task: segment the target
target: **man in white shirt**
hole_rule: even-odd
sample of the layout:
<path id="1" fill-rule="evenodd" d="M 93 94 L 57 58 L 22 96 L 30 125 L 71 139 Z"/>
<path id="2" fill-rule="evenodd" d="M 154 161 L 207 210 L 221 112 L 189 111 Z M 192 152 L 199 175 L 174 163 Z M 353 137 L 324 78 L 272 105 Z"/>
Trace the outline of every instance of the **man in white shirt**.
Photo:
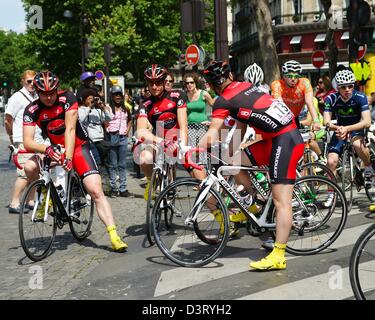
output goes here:
<path id="1" fill-rule="evenodd" d="M 23 114 L 26 107 L 32 102 L 38 98 L 33 85 L 33 80 L 36 74 L 36 72 L 32 70 L 26 70 L 22 75 L 21 79 L 22 89 L 16 92 L 9 98 L 7 107 L 5 111 L 5 127 L 6 131 L 9 136 L 10 142 L 12 144 L 17 148 L 23 149 Z M 17 169 L 17 177 L 14 188 L 11 201 L 9 205 L 9 213 L 20 213 L 20 198 L 24 189 L 26 188 L 28 182 L 24 170 Z M 21 166 L 26 162 L 27 158 L 32 155 L 26 153 L 23 157 L 20 153 L 18 156 L 18 161 Z M 40 131 L 35 137 L 41 142 L 43 141 Z M 32 209 L 32 201 L 31 199 L 27 206 L 28 210 Z"/>

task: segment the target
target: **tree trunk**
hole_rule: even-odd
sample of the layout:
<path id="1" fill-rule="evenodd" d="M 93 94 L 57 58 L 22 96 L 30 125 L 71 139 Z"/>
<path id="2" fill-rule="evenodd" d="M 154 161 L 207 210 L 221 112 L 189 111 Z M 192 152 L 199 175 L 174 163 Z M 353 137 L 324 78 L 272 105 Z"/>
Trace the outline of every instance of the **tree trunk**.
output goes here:
<path id="1" fill-rule="evenodd" d="M 269 84 L 273 81 L 280 78 L 280 72 L 278 62 L 278 57 L 274 40 L 272 26 L 272 21 L 270 12 L 268 4 L 268 0 L 250 0 L 250 5 L 254 8 L 255 12 L 255 16 L 258 32 L 259 48 L 262 55 L 263 69 L 265 77 L 265 82 Z"/>
<path id="2" fill-rule="evenodd" d="M 326 19 L 326 26 L 327 30 L 326 35 L 326 39 L 328 51 L 329 73 L 329 74 L 332 80 L 336 73 L 337 65 L 338 49 L 334 40 L 334 30 L 330 28 L 330 26 L 329 22 L 332 16 L 332 14 L 330 10 L 332 4 L 332 0 L 320 0 L 320 1 L 323 6 Z"/>

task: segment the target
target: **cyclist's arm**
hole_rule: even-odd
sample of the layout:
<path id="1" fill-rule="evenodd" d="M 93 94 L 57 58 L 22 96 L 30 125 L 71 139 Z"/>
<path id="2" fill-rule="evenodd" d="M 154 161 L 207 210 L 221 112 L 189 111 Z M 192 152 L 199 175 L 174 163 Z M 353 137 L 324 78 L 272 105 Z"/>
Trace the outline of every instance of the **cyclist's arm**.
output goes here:
<path id="1" fill-rule="evenodd" d="M 201 139 L 199 142 L 198 147 L 206 149 L 210 147 L 215 141 L 218 141 L 219 137 L 219 131 L 222 127 L 224 123 L 224 119 L 218 118 L 213 118 L 210 126 L 207 132 Z"/>
<path id="2" fill-rule="evenodd" d="M 163 139 L 159 137 L 157 137 L 150 132 L 148 128 L 149 126 L 147 117 L 138 117 L 137 122 L 137 138 L 144 140 L 145 143 L 158 143 L 162 142 Z"/>
<path id="3" fill-rule="evenodd" d="M 23 140 L 24 148 L 29 151 L 31 151 L 37 153 L 45 153 L 47 146 L 43 144 L 36 143 L 34 140 L 35 130 L 35 126 L 25 126 L 24 124 L 23 129 Z"/>
<path id="4" fill-rule="evenodd" d="M 180 133 L 180 138 L 182 142 L 186 145 L 188 144 L 188 138 L 187 131 L 188 133 L 187 118 L 187 108 L 179 108 L 177 111 L 178 125 L 179 123 Z"/>
<path id="5" fill-rule="evenodd" d="M 314 99 L 313 92 L 311 91 L 309 91 L 305 93 L 305 102 L 307 106 L 309 112 L 313 120 L 313 124 L 317 124 L 320 128 L 320 121 L 314 106 Z"/>
<path id="6" fill-rule="evenodd" d="M 4 125 L 7 133 L 9 137 L 11 143 L 13 144 L 13 117 L 9 114 L 5 114 L 5 118 Z"/>
<path id="7" fill-rule="evenodd" d="M 348 132 L 356 131 L 361 130 L 367 128 L 369 128 L 371 124 L 371 112 L 368 110 L 366 110 L 361 112 L 361 120 L 357 123 L 351 125 L 345 126 Z"/>
<path id="8" fill-rule="evenodd" d="M 76 132 L 76 128 L 78 116 L 78 111 L 73 109 L 74 110 L 67 110 L 65 113 L 65 125 L 66 127 L 64 136 L 65 148 L 65 157 L 69 159 L 72 159 L 74 151 L 75 143 Z"/>

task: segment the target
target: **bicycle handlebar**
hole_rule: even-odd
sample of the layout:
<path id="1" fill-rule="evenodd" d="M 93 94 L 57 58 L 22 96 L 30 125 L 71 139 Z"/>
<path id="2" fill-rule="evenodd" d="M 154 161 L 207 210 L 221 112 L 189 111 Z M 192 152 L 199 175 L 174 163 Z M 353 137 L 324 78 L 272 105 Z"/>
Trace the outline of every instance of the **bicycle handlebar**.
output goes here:
<path id="1" fill-rule="evenodd" d="M 201 171 L 203 170 L 203 166 L 200 166 L 195 163 L 191 160 L 191 157 L 192 153 L 197 152 L 205 152 L 206 150 L 202 148 L 192 148 L 186 152 L 185 155 L 185 160 L 184 165 L 183 163 L 184 168 L 189 169 L 191 168 L 196 169 Z"/>

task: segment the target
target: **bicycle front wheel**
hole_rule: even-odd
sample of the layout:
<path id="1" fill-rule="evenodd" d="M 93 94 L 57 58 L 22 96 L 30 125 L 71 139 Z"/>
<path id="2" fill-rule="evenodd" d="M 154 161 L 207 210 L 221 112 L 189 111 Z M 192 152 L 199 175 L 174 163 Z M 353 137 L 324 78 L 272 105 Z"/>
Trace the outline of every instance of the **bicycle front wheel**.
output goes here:
<path id="1" fill-rule="evenodd" d="M 365 191 L 367 196 L 370 201 L 371 202 L 375 202 L 375 188 L 374 177 L 370 188 L 365 188 Z M 370 157 L 371 163 L 374 170 L 375 170 L 375 146 L 372 142 L 369 147 Z"/>
<path id="2" fill-rule="evenodd" d="M 72 234 L 76 240 L 81 241 L 85 239 L 90 235 L 94 212 L 94 202 L 84 189 L 84 187 L 78 176 L 72 175 L 70 182 L 70 194 L 69 215 L 70 217 L 69 222 L 69 226 Z"/>
<path id="3" fill-rule="evenodd" d="M 58 211 L 54 209 L 55 205 L 50 193 L 49 192 L 49 187 L 45 185 L 44 180 L 38 180 L 31 183 L 24 193 L 21 203 L 21 211 L 19 217 L 19 233 L 22 247 L 27 257 L 34 261 L 39 261 L 45 258 L 48 254 L 50 250 L 56 234 L 56 230 L 57 226 L 56 221 L 56 214 L 53 213 Z M 26 213 L 25 206 L 29 203 L 30 199 L 34 199 L 34 209 L 30 212 Z"/>
<path id="4" fill-rule="evenodd" d="M 375 276 L 374 278 L 375 270 L 375 224 L 373 224 L 365 230 L 355 243 L 350 259 L 349 271 L 351 287 L 357 300 L 375 300 Z"/>
<path id="5" fill-rule="evenodd" d="M 308 255 L 315 254 L 329 247 L 338 237 L 341 233 L 346 223 L 348 211 L 344 195 L 339 186 L 334 182 L 324 177 L 310 176 L 306 176 L 296 180 L 293 191 L 292 208 L 292 227 L 288 241 L 286 251 L 295 255 Z M 277 220 L 275 209 L 273 209 L 272 221 Z M 327 197 L 332 197 L 329 204 L 327 202 Z M 272 231 L 273 237 L 276 237 L 275 231 Z"/>
<path id="6" fill-rule="evenodd" d="M 189 215 L 195 203 L 201 192 L 199 180 L 189 178 L 178 180 L 173 183 L 164 190 L 157 199 L 153 212 L 152 219 L 152 224 L 156 242 L 159 248 L 167 258 L 179 265 L 185 267 L 201 267 L 211 262 L 221 253 L 225 246 L 228 239 L 229 229 L 227 210 L 219 193 L 213 188 L 210 189 L 207 196 L 203 199 L 199 200 L 201 207 L 193 221 L 189 221 Z"/>
<path id="7" fill-rule="evenodd" d="M 352 206 L 353 200 L 353 166 L 352 159 L 348 151 L 346 150 L 343 154 L 342 158 L 341 179 L 341 183 L 343 192 L 344 192 L 348 208 L 348 211 L 350 211 Z"/>

